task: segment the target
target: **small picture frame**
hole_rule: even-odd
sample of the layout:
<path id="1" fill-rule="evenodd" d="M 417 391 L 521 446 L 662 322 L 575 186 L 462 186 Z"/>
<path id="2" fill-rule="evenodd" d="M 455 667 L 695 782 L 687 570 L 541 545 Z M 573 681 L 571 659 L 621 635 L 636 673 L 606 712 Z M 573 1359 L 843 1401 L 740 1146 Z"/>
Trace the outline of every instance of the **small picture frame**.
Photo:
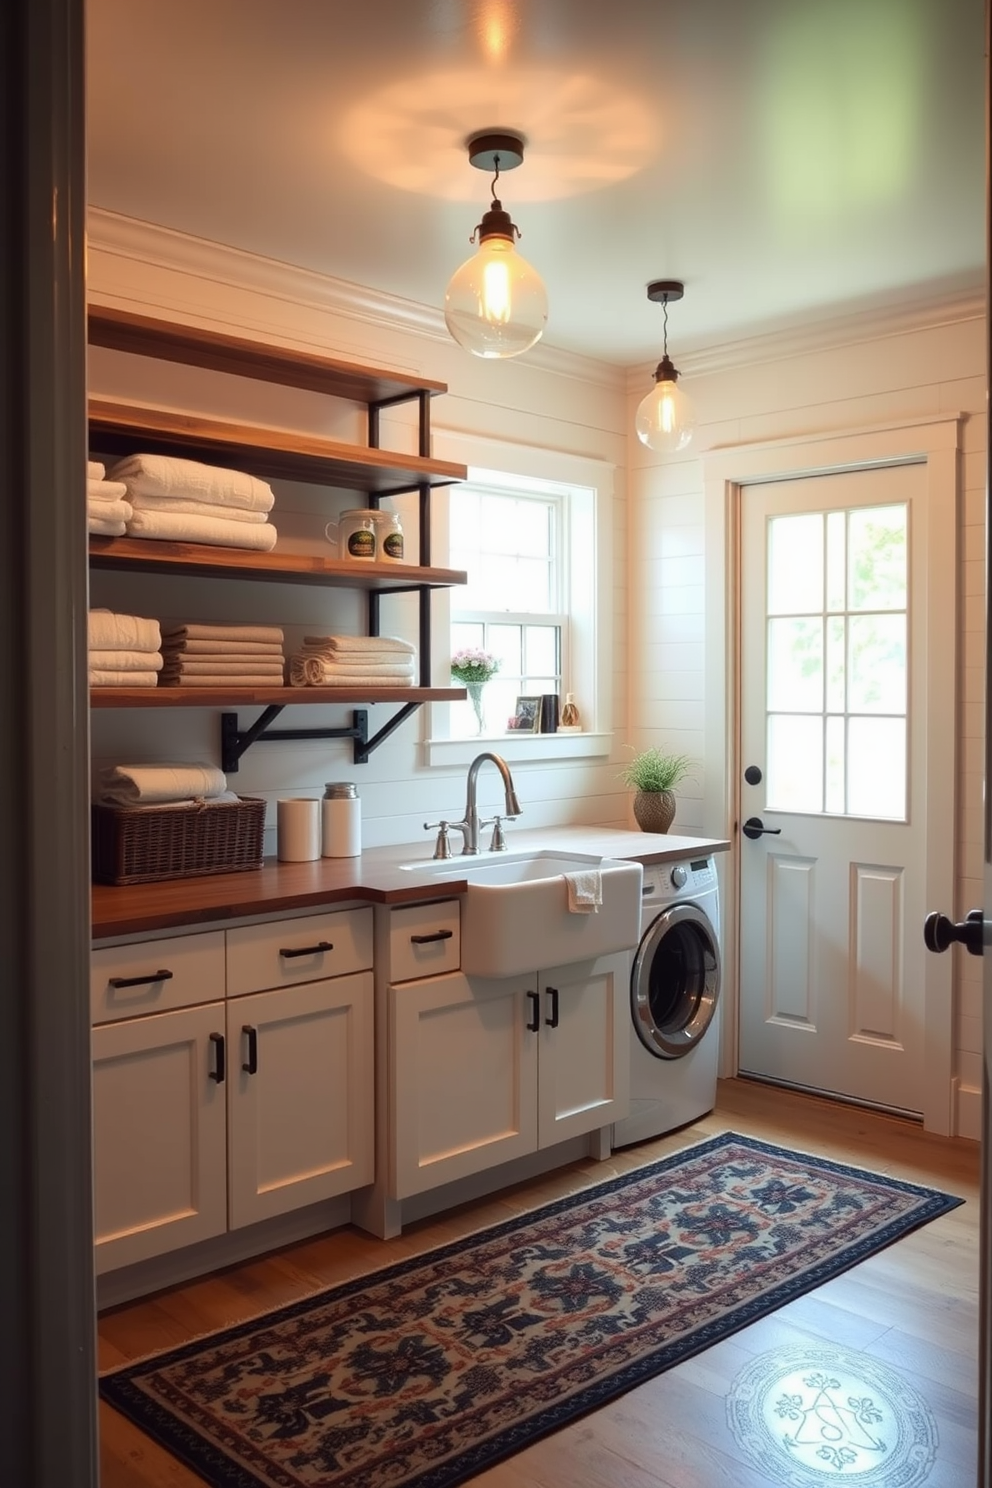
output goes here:
<path id="1" fill-rule="evenodd" d="M 535 733 L 540 731 L 541 717 L 541 696 L 518 696 L 516 699 L 514 715 L 508 722 L 508 730 L 518 732 Z"/>

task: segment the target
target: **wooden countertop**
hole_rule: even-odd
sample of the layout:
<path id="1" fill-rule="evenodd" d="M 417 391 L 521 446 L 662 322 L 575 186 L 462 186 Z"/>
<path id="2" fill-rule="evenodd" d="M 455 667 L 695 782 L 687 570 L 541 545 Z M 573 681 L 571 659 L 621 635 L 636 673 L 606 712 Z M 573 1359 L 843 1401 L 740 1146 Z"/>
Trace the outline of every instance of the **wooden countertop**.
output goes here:
<path id="1" fill-rule="evenodd" d="M 433 839 L 421 839 L 415 843 L 369 849 L 359 857 L 290 864 L 268 858 L 261 869 L 130 886 L 92 886 L 92 935 L 95 940 L 307 908 L 349 901 L 399 904 L 465 892 L 465 878 L 444 878 L 443 885 L 431 877 Z M 592 827 L 557 827 L 507 832 L 507 851 L 551 849 L 633 860 L 649 865 L 729 850 L 730 841 Z M 400 865 L 422 861 L 427 869 L 423 874 Z M 450 863 L 451 870 L 459 867 L 457 854 Z"/>

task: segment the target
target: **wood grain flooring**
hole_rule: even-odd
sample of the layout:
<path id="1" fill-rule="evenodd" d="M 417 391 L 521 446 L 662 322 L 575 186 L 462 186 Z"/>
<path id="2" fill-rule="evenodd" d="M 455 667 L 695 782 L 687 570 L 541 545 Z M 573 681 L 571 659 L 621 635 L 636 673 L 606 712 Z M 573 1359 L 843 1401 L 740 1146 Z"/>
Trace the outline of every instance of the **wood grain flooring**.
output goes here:
<path id="1" fill-rule="evenodd" d="M 782 1480 L 759 1473 L 739 1452 L 727 1421 L 726 1397 L 739 1370 L 765 1352 L 818 1341 L 853 1349 L 897 1370 L 925 1400 L 937 1423 L 939 1446 L 925 1488 L 965 1488 L 975 1481 L 979 1214 L 979 1147 L 969 1140 L 933 1137 L 906 1121 L 747 1081 L 721 1081 L 715 1112 L 675 1134 L 615 1153 L 606 1163 L 584 1162 L 419 1224 L 386 1243 L 347 1228 L 106 1313 L 99 1319 L 99 1367 L 104 1370 L 237 1322 L 447 1241 L 680 1149 L 714 1133 L 731 1130 L 938 1188 L 963 1197 L 964 1204 L 821 1287 L 472 1480 L 479 1488 L 771 1488 Z M 102 1488 L 203 1488 L 198 1478 L 102 1402 L 100 1408 Z"/>

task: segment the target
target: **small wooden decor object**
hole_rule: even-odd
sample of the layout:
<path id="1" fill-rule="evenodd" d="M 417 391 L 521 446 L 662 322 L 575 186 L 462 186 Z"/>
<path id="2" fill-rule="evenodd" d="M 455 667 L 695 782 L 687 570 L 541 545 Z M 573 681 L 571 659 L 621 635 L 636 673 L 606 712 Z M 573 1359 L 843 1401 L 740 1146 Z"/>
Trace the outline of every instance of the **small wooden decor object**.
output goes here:
<path id="1" fill-rule="evenodd" d="M 184 809 L 151 807 L 138 809 L 93 803 L 91 810 L 91 864 L 93 881 L 117 886 L 238 871 L 261 867 L 266 802 L 260 798 L 244 797 L 232 802 L 202 803 Z"/>

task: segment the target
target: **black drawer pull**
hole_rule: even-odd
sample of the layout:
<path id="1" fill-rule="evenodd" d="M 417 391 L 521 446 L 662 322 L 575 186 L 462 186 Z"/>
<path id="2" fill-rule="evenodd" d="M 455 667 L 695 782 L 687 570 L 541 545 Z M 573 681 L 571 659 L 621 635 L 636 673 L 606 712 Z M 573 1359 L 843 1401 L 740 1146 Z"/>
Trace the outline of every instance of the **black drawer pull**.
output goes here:
<path id="1" fill-rule="evenodd" d="M 333 943 L 322 941 L 312 946 L 297 948 L 282 948 L 278 951 L 280 956 L 288 959 L 293 958 L 314 955 L 321 952 L 330 951 L 334 949 Z"/>
<path id="2" fill-rule="evenodd" d="M 258 1062 L 257 1028 L 251 1025 L 243 1025 L 242 1032 L 247 1036 L 248 1046 L 248 1061 L 242 1064 L 242 1070 L 251 1075 L 257 1074 Z"/>
<path id="3" fill-rule="evenodd" d="M 215 1049 L 215 1069 L 209 1072 L 209 1078 L 219 1084 L 224 1082 L 226 1073 L 225 1064 L 225 1040 L 223 1035 L 218 1033 L 212 1033 L 208 1036 Z"/>
<path id="4" fill-rule="evenodd" d="M 532 1012 L 531 1020 L 526 1025 L 528 1031 L 535 1032 L 539 1032 L 540 1020 L 540 1001 L 539 994 L 535 991 L 528 991 L 526 995 L 531 1002 Z"/>
<path id="5" fill-rule="evenodd" d="M 108 979 L 110 986 L 116 989 L 153 984 L 157 982 L 172 979 L 174 974 L 168 969 L 160 969 L 153 973 L 140 976 L 128 977 L 112 977 Z"/>
<path id="6" fill-rule="evenodd" d="M 423 944 L 444 941 L 452 938 L 454 932 L 450 929 L 443 929 L 427 934 L 411 935 L 410 939 L 412 944 Z"/>
<path id="7" fill-rule="evenodd" d="M 551 1012 L 549 1017 L 545 1021 L 547 1026 L 554 1028 L 559 1027 L 559 990 L 555 987 L 549 986 L 545 989 L 551 998 Z"/>

